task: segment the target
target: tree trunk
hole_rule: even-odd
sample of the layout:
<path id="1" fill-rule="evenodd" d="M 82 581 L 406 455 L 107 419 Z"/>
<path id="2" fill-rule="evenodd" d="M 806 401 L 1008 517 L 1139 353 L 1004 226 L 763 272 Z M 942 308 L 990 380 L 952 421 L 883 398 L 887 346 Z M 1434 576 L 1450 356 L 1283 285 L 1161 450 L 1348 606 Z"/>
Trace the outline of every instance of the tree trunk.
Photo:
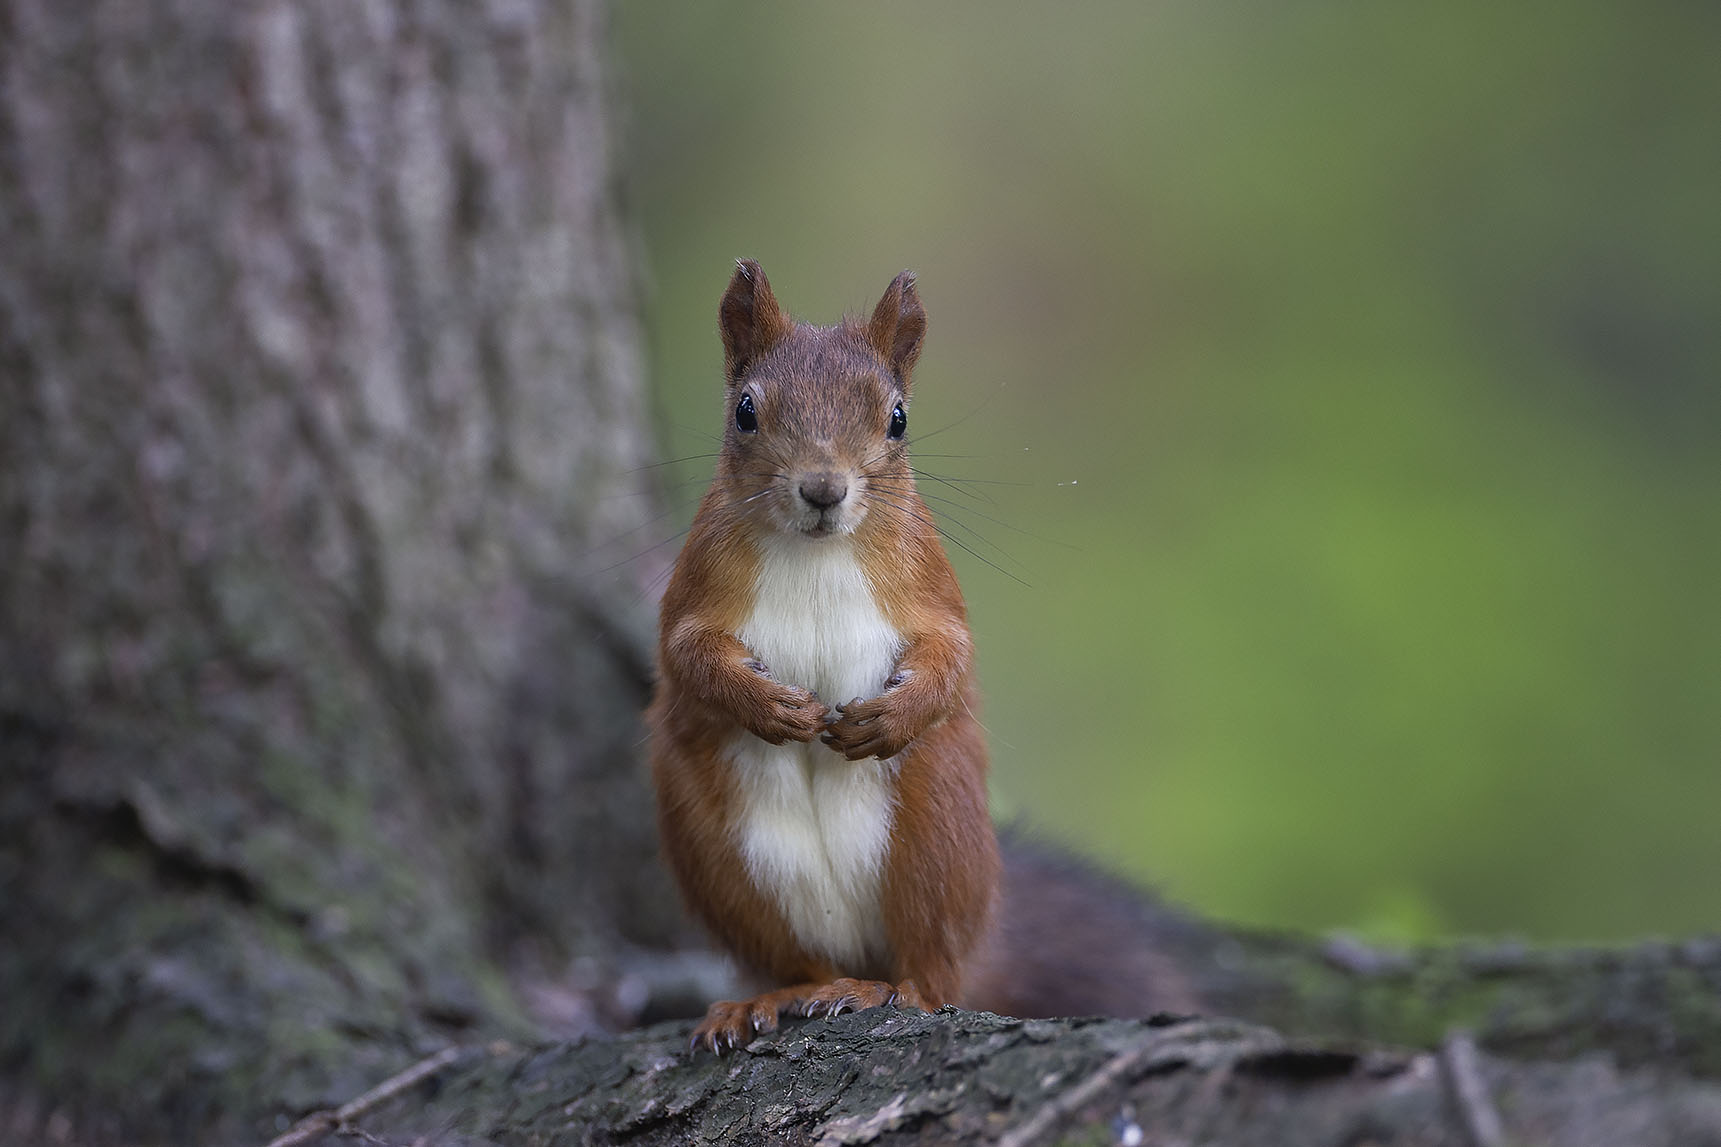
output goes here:
<path id="1" fill-rule="evenodd" d="M 632 769 L 647 678 L 648 568 L 600 579 L 593 546 L 647 520 L 640 466 L 649 459 L 629 249 L 615 215 L 599 5 L 592 0 L 233 3 L 222 0 L 5 0 L 0 9 L 0 815 L 0 1061 L 29 1087 L 171 1138 L 327 1101 L 469 1029 L 518 1020 L 497 959 L 528 935 L 551 968 L 567 955 L 606 961 L 622 941 L 661 942 L 679 925 Z"/>

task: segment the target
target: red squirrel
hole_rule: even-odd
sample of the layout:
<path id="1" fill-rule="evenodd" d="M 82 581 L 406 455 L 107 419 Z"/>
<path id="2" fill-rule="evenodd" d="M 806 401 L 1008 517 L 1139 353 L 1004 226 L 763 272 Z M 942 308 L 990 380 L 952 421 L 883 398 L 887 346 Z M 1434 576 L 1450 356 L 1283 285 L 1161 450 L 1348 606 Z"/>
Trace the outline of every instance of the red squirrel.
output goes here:
<path id="1" fill-rule="evenodd" d="M 985 737 L 975 715 L 973 649 L 961 591 L 909 469 L 906 434 L 913 375 L 927 328 L 913 274 L 897 275 L 868 318 L 822 327 L 795 322 L 781 309 L 759 264 L 742 260 L 720 302 L 727 424 L 716 470 L 662 599 L 656 692 L 647 717 L 662 848 L 692 911 L 747 970 L 775 987 L 748 1000 L 714 1002 L 694 1033 L 694 1043 L 719 1051 L 776 1028 L 783 1013 L 822 1014 L 895 1003 L 929 1010 L 968 998 L 1000 894 L 1000 855 L 987 805 Z"/>

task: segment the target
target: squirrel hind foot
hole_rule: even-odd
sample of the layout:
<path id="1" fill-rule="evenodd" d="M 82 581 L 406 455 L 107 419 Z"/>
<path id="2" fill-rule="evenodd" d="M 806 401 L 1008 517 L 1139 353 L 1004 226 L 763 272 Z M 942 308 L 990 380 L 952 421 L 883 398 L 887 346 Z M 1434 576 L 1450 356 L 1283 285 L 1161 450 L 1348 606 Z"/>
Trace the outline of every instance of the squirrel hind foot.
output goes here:
<path id="1" fill-rule="evenodd" d="M 775 1030 L 778 1026 L 779 1009 L 768 1005 L 764 996 L 744 1001 L 718 1001 L 711 1004 L 705 1017 L 692 1033 L 690 1044 L 692 1050 L 705 1049 L 719 1054 L 743 1045 L 755 1035 Z"/>
<path id="2" fill-rule="evenodd" d="M 924 1011 L 934 1010 L 913 979 L 906 979 L 897 984 L 881 981 L 840 978 L 809 993 L 800 1008 L 801 1014 L 812 1016 L 828 1016 L 889 1005 L 914 1008 Z"/>
<path id="3" fill-rule="evenodd" d="M 718 1054 L 746 1045 L 756 1035 L 777 1030 L 780 1016 L 789 1013 L 812 1017 L 831 1016 L 893 1004 L 929 1012 L 934 1009 L 911 978 L 894 985 L 887 982 L 844 977 L 825 983 L 809 983 L 771 991 L 743 1001 L 719 1001 L 711 1004 L 704 1019 L 693 1031 L 689 1047 L 694 1050 L 702 1048 Z"/>
<path id="4" fill-rule="evenodd" d="M 896 999 L 896 991 L 893 985 L 882 981 L 864 980 L 844 977 L 819 987 L 804 998 L 799 1009 L 801 1014 L 812 1017 L 838 1015 L 848 1012 L 866 1010 L 892 1002 Z"/>
<path id="5" fill-rule="evenodd" d="M 705 1017 L 692 1033 L 690 1046 L 694 1051 L 703 1048 L 719 1054 L 744 1045 L 756 1035 L 777 1030 L 781 1014 L 800 1011 L 808 996 L 825 985 L 817 983 L 806 983 L 764 993 L 744 1001 L 718 1001 L 711 1004 Z"/>

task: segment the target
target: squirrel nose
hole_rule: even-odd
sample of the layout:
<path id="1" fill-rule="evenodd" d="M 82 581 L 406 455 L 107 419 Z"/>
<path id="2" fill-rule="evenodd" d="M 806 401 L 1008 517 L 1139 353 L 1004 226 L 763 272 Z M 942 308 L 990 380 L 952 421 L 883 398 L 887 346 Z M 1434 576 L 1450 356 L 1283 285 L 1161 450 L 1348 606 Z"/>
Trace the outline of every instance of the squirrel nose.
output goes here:
<path id="1" fill-rule="evenodd" d="M 801 498 L 816 509 L 829 510 L 842 502 L 848 494 L 848 482 L 844 476 L 830 471 L 809 475 L 801 480 L 798 488 Z"/>

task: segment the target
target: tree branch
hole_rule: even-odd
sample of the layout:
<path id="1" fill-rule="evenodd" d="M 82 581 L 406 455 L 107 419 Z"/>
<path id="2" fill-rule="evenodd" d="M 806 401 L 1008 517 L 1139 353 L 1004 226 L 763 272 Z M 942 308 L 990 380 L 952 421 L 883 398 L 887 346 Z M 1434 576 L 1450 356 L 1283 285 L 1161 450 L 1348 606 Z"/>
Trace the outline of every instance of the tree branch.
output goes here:
<path id="1" fill-rule="evenodd" d="M 1671 1147 L 1721 1136 L 1721 1086 L 1673 1072 L 1616 1069 L 1602 1056 L 1564 1063 L 1519 1063 L 1466 1048 L 1457 1054 L 1465 1090 L 1496 1097 L 1458 1101 L 1434 1053 L 1360 1048 L 1332 1042 L 1291 1040 L 1260 1026 L 1225 1020 L 1018 1020 L 948 1008 L 932 1015 L 892 1008 L 792 1024 L 725 1057 L 686 1052 L 687 1025 L 663 1025 L 617 1038 L 520 1049 L 444 1064 L 433 1095 L 420 1078 L 395 1087 L 352 1133 L 395 1144 L 422 1136 L 468 1143 L 627 1143 L 640 1145 L 769 1142 L 854 1146 L 875 1143 L 998 1143 L 1021 1147 L 1057 1142 L 1113 1140 L 1107 1127 L 1139 1127 L 1143 1144 L 1275 1144 L 1281 1147 L 1335 1147 L 1373 1141 L 1452 1147 L 1502 1141 L 1562 1147 Z M 1493 1140 L 1477 1138 L 1482 1104 L 1494 1113 Z M 336 1142 L 331 1124 L 316 1138 L 292 1143 Z"/>

